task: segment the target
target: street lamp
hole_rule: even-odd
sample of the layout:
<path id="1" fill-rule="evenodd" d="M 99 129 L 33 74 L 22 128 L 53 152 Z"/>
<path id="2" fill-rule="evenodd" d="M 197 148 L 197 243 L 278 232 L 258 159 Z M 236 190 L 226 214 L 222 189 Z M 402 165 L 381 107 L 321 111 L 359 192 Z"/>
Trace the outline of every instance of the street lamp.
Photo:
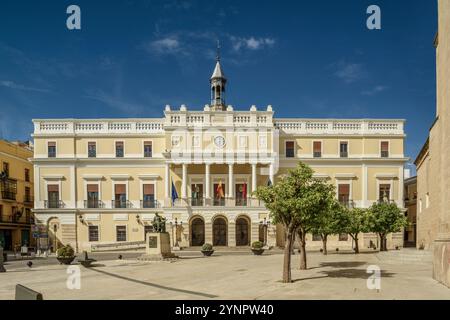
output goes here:
<path id="1" fill-rule="evenodd" d="M 268 221 L 265 217 L 263 221 L 260 221 L 260 225 L 263 227 L 264 243 L 264 247 L 268 246 L 267 245 L 268 233 L 268 228 L 270 225 L 270 221 Z"/>

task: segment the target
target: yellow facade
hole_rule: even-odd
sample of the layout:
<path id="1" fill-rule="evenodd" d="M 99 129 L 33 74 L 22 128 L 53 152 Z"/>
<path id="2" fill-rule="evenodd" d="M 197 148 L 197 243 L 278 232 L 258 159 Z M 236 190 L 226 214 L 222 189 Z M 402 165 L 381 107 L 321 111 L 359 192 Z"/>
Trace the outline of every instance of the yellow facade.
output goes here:
<path id="1" fill-rule="evenodd" d="M 33 157 L 33 150 L 27 145 L 22 143 L 10 142 L 4 140 L 0 140 L 0 172 L 6 173 L 5 179 L 0 182 L 0 241 L 6 250 L 19 250 L 22 245 L 30 246 L 35 244 L 31 233 L 31 226 L 33 219 L 31 210 L 33 207 L 34 184 L 33 165 L 27 160 Z"/>

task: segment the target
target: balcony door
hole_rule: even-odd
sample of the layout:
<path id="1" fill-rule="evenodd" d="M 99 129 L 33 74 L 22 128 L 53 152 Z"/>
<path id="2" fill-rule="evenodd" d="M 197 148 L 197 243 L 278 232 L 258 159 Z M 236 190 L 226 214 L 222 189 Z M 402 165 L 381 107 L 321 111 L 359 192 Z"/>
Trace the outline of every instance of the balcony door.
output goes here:
<path id="1" fill-rule="evenodd" d="M 154 191 L 155 193 L 155 188 L 154 184 L 144 184 L 143 187 L 143 208 L 155 208 L 155 196 Z"/>
<path id="2" fill-rule="evenodd" d="M 338 200 L 343 204 L 348 204 L 350 199 L 350 184 L 339 184 L 338 187 Z"/>
<path id="3" fill-rule="evenodd" d="M 48 197 L 48 208 L 58 208 L 59 206 L 59 185 L 55 185 L 51 184 L 53 185 L 47 185 Z"/>
<path id="4" fill-rule="evenodd" d="M 194 206 L 202 206 L 203 204 L 203 184 L 191 184 L 191 205 Z"/>
<path id="5" fill-rule="evenodd" d="M 235 190 L 236 206 L 246 206 L 247 204 L 247 184 L 245 183 L 240 183 L 235 185 Z"/>
<path id="6" fill-rule="evenodd" d="M 126 185 L 124 184 L 117 184 L 113 187 L 115 187 L 115 199 L 114 197 L 115 203 L 115 208 L 126 208 Z"/>
<path id="7" fill-rule="evenodd" d="M 87 187 L 87 207 L 90 208 L 98 208 L 99 206 L 99 188 L 98 184 L 88 184 Z"/>
<path id="8" fill-rule="evenodd" d="M 224 206 L 225 204 L 225 196 L 226 186 L 224 183 L 220 182 L 218 183 L 214 183 L 213 188 L 214 186 L 214 205 L 217 206 Z"/>

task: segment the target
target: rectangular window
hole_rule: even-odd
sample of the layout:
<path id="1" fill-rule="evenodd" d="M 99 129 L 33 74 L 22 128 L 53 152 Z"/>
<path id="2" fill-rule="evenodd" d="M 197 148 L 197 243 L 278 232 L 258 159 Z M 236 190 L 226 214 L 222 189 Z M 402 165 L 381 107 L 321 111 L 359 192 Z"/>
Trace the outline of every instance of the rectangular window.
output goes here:
<path id="1" fill-rule="evenodd" d="M 0 221 L 1 223 L 4 219 L 3 214 L 3 205 L 0 205 Z"/>
<path id="2" fill-rule="evenodd" d="M 286 158 L 293 158 L 295 155 L 295 148 L 294 141 L 286 141 L 285 145 L 286 151 L 285 149 L 285 154 Z"/>
<path id="3" fill-rule="evenodd" d="M 387 141 L 382 141 L 381 144 L 381 156 L 382 158 L 386 158 L 389 157 L 389 142 Z"/>
<path id="4" fill-rule="evenodd" d="M 347 158 L 348 156 L 348 142 L 340 142 L 340 157 L 343 158 Z"/>
<path id="5" fill-rule="evenodd" d="M 48 156 L 49 158 L 53 158 L 56 157 L 56 142 L 48 142 Z"/>
<path id="6" fill-rule="evenodd" d="M 99 231 L 98 226 L 89 226 L 89 242 L 95 242 L 99 241 Z"/>
<path id="7" fill-rule="evenodd" d="M 25 191 L 24 200 L 25 203 L 29 203 L 32 202 L 31 197 L 31 191 L 30 187 L 25 187 Z"/>
<path id="8" fill-rule="evenodd" d="M 117 141 L 115 144 L 116 151 L 115 154 L 116 152 L 116 157 L 124 157 L 124 143 L 121 141 Z"/>
<path id="9" fill-rule="evenodd" d="M 96 142 L 88 142 L 88 157 L 91 158 L 95 158 L 96 156 Z"/>
<path id="10" fill-rule="evenodd" d="M 145 142 L 144 143 L 144 157 L 151 158 L 152 156 L 152 143 L 151 141 L 147 141 Z"/>
<path id="11" fill-rule="evenodd" d="M 98 184 L 88 184 L 87 187 L 87 208 L 99 208 L 99 188 Z"/>
<path id="12" fill-rule="evenodd" d="M 246 206 L 247 204 L 247 185 L 246 183 L 242 183 L 240 184 L 236 184 L 235 194 L 236 198 L 236 206 Z"/>
<path id="13" fill-rule="evenodd" d="M 192 195 L 191 204 L 193 206 L 203 206 L 203 184 L 191 184 L 191 197 Z"/>
<path id="14" fill-rule="evenodd" d="M 25 180 L 26 182 L 30 182 L 30 170 L 26 168 L 25 169 Z"/>
<path id="15" fill-rule="evenodd" d="M 154 184 L 144 184 L 143 187 L 143 208 L 154 208 L 156 207 L 155 202 L 155 198 L 154 191 L 155 193 L 155 188 Z"/>
<path id="16" fill-rule="evenodd" d="M 55 184 L 49 184 L 48 186 L 47 184 L 48 200 L 48 208 L 58 208 L 60 207 L 59 202 L 59 185 Z"/>
<path id="17" fill-rule="evenodd" d="M 9 177 L 9 163 L 7 162 L 3 162 L 3 171 L 2 169 L 3 173 L 7 176 L 5 177 Z"/>
<path id="18" fill-rule="evenodd" d="M 322 155 L 322 146 L 321 141 L 314 141 L 313 144 L 313 157 L 316 158 L 320 158 Z"/>
<path id="19" fill-rule="evenodd" d="M 127 226 L 116 226 L 116 241 L 119 242 L 123 242 L 127 240 L 126 227 Z"/>
<path id="20" fill-rule="evenodd" d="M 391 185 L 389 184 L 380 184 L 379 187 L 379 200 L 382 201 L 389 201 L 390 199 L 390 191 Z"/>
<path id="21" fill-rule="evenodd" d="M 342 204 L 346 205 L 349 203 L 350 197 L 350 185 L 348 184 L 339 184 L 338 187 L 338 199 Z"/>
<path id="22" fill-rule="evenodd" d="M 344 233 L 340 233 L 339 236 L 339 241 L 348 241 L 348 234 Z"/>
<path id="23" fill-rule="evenodd" d="M 126 208 L 127 201 L 126 196 L 126 185 L 124 184 L 115 184 L 114 188 L 115 188 L 114 208 Z"/>

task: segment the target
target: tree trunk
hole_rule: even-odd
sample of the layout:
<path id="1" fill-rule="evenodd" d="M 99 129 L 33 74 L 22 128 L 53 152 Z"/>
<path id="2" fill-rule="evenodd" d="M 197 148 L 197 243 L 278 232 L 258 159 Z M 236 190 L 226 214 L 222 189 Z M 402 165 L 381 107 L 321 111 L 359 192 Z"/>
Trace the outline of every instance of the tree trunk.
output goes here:
<path id="1" fill-rule="evenodd" d="M 288 283 L 292 282 L 291 271 L 291 258 L 293 242 L 293 232 L 289 230 L 288 230 L 284 249 L 284 253 L 283 272 L 283 277 L 282 282 L 284 283 Z"/>
<path id="2" fill-rule="evenodd" d="M 357 254 L 359 253 L 359 251 L 358 236 L 356 235 L 354 239 L 355 243 L 355 250 L 354 248 L 355 254 Z"/>
<path id="3" fill-rule="evenodd" d="M 300 247 L 300 270 L 306 270 L 307 268 L 306 248 L 306 233 L 300 230 L 298 232 Z"/>
<path id="4" fill-rule="evenodd" d="M 384 234 L 379 234 L 380 238 L 380 251 L 387 251 L 387 245 L 386 241 L 387 243 L 386 235 Z"/>
<path id="5" fill-rule="evenodd" d="M 322 247 L 323 251 L 323 255 L 327 255 L 327 235 L 321 235 L 322 239 L 323 249 Z"/>

